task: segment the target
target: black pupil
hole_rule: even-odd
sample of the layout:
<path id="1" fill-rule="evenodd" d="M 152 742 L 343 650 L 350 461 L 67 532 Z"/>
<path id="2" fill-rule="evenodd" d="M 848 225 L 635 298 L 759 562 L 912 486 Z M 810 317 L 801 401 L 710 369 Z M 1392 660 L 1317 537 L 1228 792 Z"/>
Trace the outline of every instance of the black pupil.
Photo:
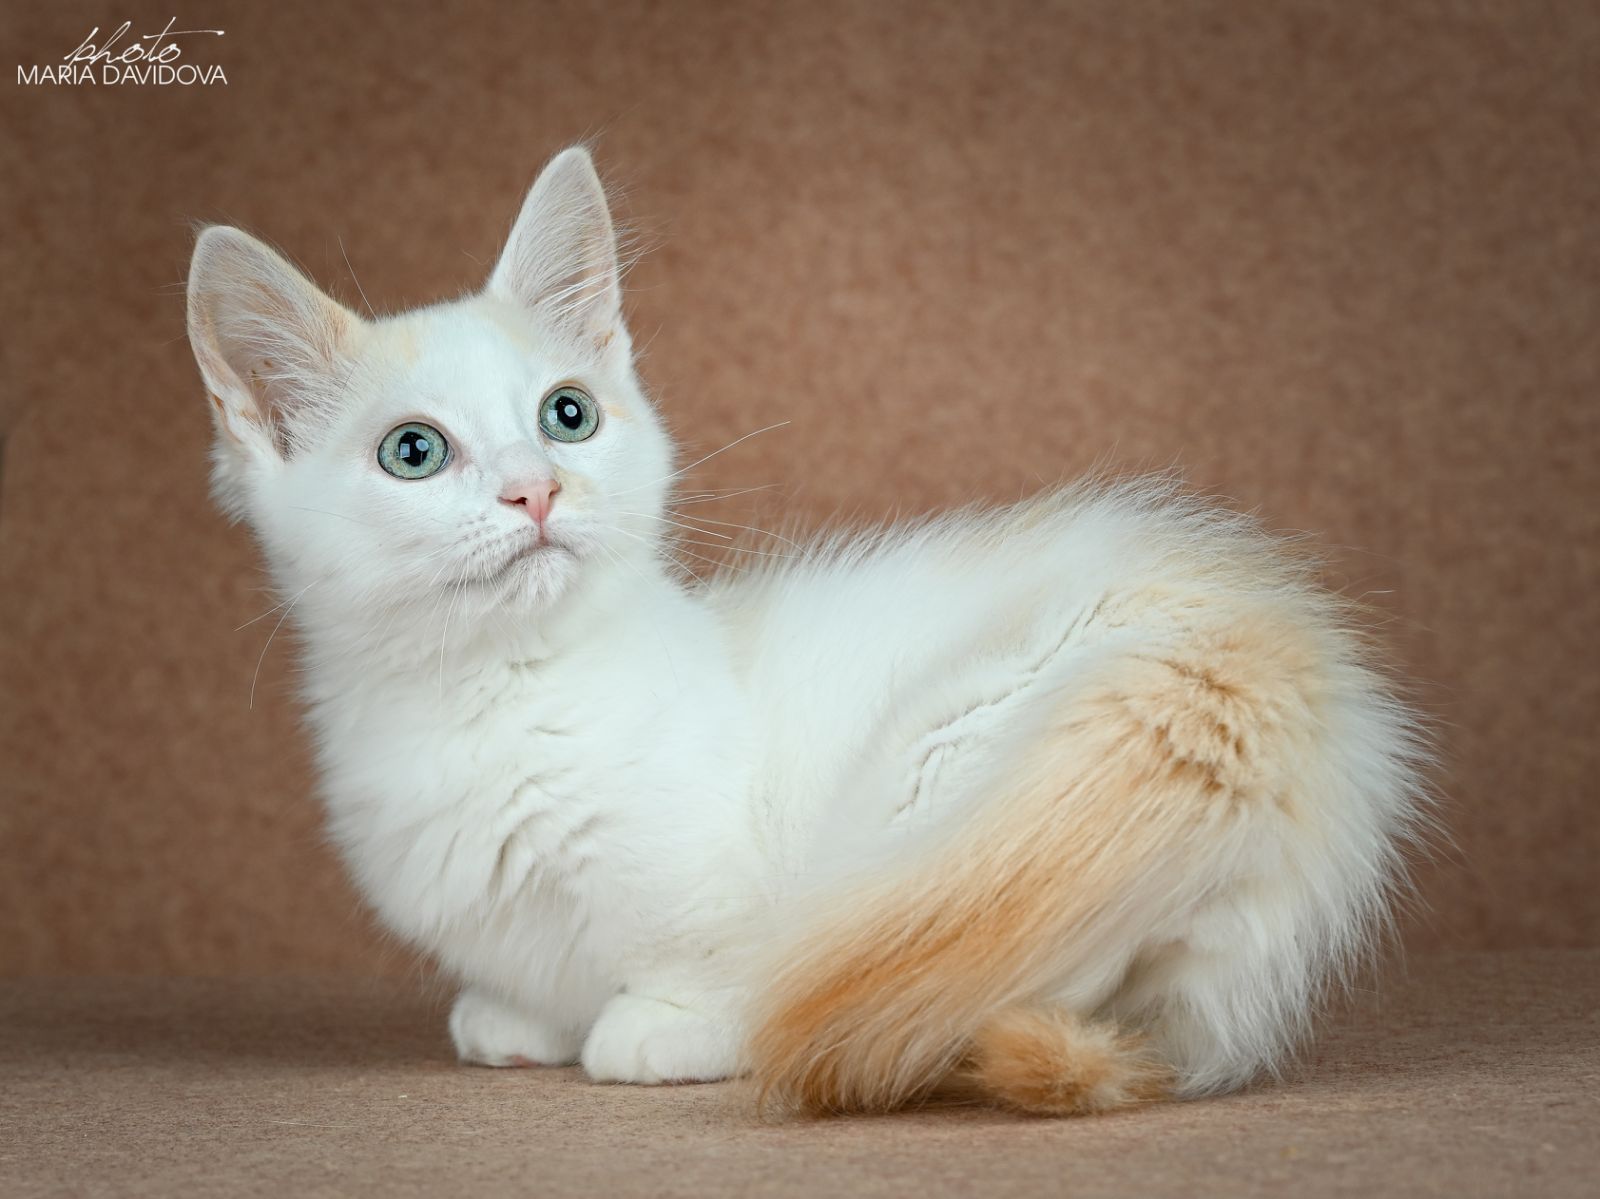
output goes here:
<path id="1" fill-rule="evenodd" d="M 557 401 L 556 408 L 556 415 L 559 422 L 569 430 L 577 430 L 581 425 L 583 421 L 582 409 L 577 402 L 569 398 L 564 398 Z"/>
<path id="2" fill-rule="evenodd" d="M 424 463 L 432 450 L 433 445 L 428 435 L 415 431 L 406 431 L 399 439 L 397 453 L 400 460 L 409 466 L 418 467 Z"/>

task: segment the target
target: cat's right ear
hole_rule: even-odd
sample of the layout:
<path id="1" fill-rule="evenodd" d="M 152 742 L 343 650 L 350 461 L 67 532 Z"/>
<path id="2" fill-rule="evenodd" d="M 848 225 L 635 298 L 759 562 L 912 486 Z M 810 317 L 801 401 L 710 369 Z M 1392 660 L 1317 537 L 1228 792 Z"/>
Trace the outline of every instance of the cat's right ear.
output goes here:
<path id="1" fill-rule="evenodd" d="M 187 326 L 191 346 L 208 389 L 220 439 L 252 454 L 269 453 L 285 459 L 294 453 L 321 417 L 330 413 L 340 390 L 342 369 L 365 322 L 323 293 L 301 272 L 261 241 L 226 225 L 204 228 L 193 251 L 187 287 Z"/>

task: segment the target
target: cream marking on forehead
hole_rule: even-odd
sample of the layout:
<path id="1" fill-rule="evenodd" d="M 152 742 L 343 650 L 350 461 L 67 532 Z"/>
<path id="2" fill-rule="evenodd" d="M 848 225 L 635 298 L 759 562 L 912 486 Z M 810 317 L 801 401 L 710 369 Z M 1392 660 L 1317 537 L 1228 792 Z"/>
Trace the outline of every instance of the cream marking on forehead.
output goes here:
<path id="1" fill-rule="evenodd" d="M 486 319 L 520 348 L 527 351 L 533 351 L 540 348 L 532 335 L 528 320 L 520 311 L 500 303 L 490 302 L 473 306 L 473 314 Z"/>
<path id="2" fill-rule="evenodd" d="M 416 364 L 421 355 L 421 338 L 414 322 L 404 319 L 388 319 L 373 324 L 369 327 L 368 342 L 364 352 L 387 361 L 396 362 L 408 367 Z"/>
<path id="3" fill-rule="evenodd" d="M 409 327 L 395 330 L 391 352 L 408 366 L 416 363 L 420 355 L 420 344 L 415 330 Z"/>

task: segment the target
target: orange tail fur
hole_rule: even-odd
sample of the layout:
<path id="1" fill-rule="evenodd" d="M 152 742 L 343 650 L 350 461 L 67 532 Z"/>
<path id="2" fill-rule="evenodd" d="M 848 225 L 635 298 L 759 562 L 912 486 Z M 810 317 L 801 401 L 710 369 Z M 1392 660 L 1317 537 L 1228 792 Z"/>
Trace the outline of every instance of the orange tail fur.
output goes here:
<path id="1" fill-rule="evenodd" d="M 1109 1023 L 1085 1023 L 1060 1004 L 1010 1007 L 988 1020 L 974 1036 L 970 1055 L 958 1081 L 978 1097 L 1008 1109 L 1030 1115 L 1065 1116 L 1096 1114 L 1166 1097 L 1171 1084 L 1171 1070 L 1155 1056 L 1141 1038 L 1124 1033 Z"/>
<path id="2" fill-rule="evenodd" d="M 1207 889 L 1228 876 L 1228 863 L 1258 813 L 1282 814 L 1284 778 L 1271 764 L 1291 760 L 1317 726 L 1305 699 L 1314 688 L 1315 638 L 1289 636 L 1277 621 L 1241 633 L 1238 626 L 1185 637 L 1183 647 L 1123 656 L 1063 700 L 1010 787 L 978 813 L 962 835 L 922 860 L 852 891 L 811 935 L 790 951 L 755 1013 L 748 1061 L 765 1110 L 825 1113 L 886 1111 L 929 1096 L 948 1079 L 965 1080 L 990 1100 L 1012 1108 L 1054 1114 L 1091 1111 L 1154 1097 L 1163 1090 L 1163 1070 L 1138 1043 L 1107 1026 L 1083 1024 L 1055 1001 L 1065 994 L 1078 1012 L 1091 1013 L 1114 993 L 1136 952 L 1200 903 Z"/>

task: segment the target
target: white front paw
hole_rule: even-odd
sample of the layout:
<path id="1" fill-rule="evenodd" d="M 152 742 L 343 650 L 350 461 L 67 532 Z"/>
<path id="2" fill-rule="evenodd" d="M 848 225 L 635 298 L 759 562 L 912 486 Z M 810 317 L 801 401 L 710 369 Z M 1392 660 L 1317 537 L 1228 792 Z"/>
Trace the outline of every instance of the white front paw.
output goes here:
<path id="1" fill-rule="evenodd" d="M 584 1044 L 581 1061 L 586 1072 L 595 1081 L 645 1084 L 716 1081 L 734 1076 L 738 1068 L 737 1034 L 730 1024 L 686 1007 L 635 995 L 621 994 L 608 1001 Z"/>
<path id="2" fill-rule="evenodd" d="M 466 990 L 458 998 L 450 1014 L 449 1029 L 458 1054 L 462 1061 L 498 1067 L 552 1065 L 569 1065 L 577 1059 L 580 1038 L 576 1033 L 562 1030 L 518 1011 L 478 991 Z"/>

